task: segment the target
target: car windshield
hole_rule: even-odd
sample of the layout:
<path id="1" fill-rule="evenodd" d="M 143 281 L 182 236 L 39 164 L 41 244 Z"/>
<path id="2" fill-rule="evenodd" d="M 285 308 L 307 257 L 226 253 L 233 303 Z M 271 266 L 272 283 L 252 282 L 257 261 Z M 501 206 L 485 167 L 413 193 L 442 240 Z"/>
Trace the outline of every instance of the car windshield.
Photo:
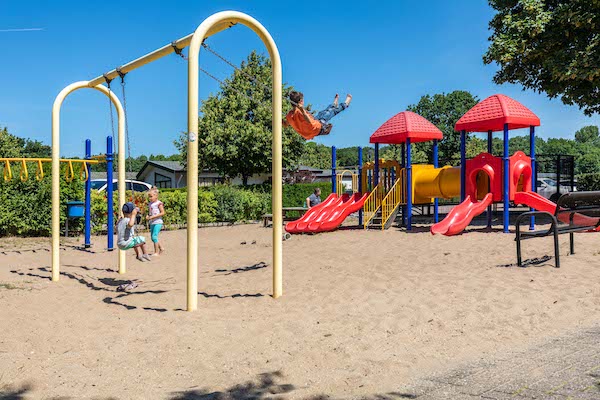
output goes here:
<path id="1" fill-rule="evenodd" d="M 106 184 L 106 181 L 99 180 L 101 181 L 91 181 L 91 187 L 93 190 L 97 190 L 99 189 Z"/>
<path id="2" fill-rule="evenodd" d="M 551 186 L 556 186 L 556 181 L 552 179 L 546 178 L 545 180 L 545 184 L 546 183 Z"/>

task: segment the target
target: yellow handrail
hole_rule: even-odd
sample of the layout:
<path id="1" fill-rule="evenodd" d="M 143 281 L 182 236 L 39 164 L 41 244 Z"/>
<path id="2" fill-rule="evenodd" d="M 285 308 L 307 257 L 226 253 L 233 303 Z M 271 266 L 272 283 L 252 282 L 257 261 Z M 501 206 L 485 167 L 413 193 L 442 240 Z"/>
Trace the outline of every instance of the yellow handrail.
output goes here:
<path id="1" fill-rule="evenodd" d="M 43 162 L 51 162 L 51 158 L 0 158 L 0 163 L 4 163 L 3 179 L 8 182 L 13 179 L 13 174 L 11 166 L 11 163 L 21 163 L 21 168 L 19 176 L 21 181 L 26 182 L 29 178 L 29 173 L 27 165 L 30 162 L 37 163 L 36 175 L 36 180 L 41 181 L 44 177 Z M 90 177 L 88 171 L 88 165 L 101 163 L 104 160 L 96 159 L 89 160 L 81 159 L 60 159 L 61 163 L 68 163 L 65 179 L 69 182 L 73 181 L 75 177 L 73 163 L 79 163 L 81 167 L 80 172 L 80 177 L 83 181 L 87 181 Z"/>
<path id="2" fill-rule="evenodd" d="M 39 162 L 37 161 L 46 162 L 50 162 L 53 160 L 50 158 L 26 158 L 18 157 L 16 158 L 0 158 L 0 162 L 19 162 L 23 161 L 28 162 Z M 103 160 L 97 159 L 93 159 L 89 160 L 85 159 L 60 159 L 60 162 L 82 163 L 93 164 L 98 164 L 103 162 Z"/>
<path id="3" fill-rule="evenodd" d="M 397 179 L 392 187 L 388 193 L 382 201 L 381 205 L 382 213 L 382 230 L 384 230 L 387 223 L 393 214 L 393 211 L 401 204 L 405 204 L 406 200 L 405 175 L 405 170 L 403 169 L 401 177 Z"/>
<path id="4" fill-rule="evenodd" d="M 375 216 L 381 204 L 381 200 L 383 199 L 383 184 L 379 183 L 366 199 L 363 206 L 364 229 L 368 229 L 367 228 L 370 222 Z"/>
<path id="5" fill-rule="evenodd" d="M 5 165 L 4 169 L 3 174 L 4 181 L 8 182 L 8 181 L 12 180 L 12 172 L 11 168 L 10 163 L 9 161 L 5 161 Z"/>
<path id="6" fill-rule="evenodd" d="M 358 192 L 358 174 L 354 173 L 349 170 L 344 170 L 337 174 L 336 175 L 336 194 L 341 195 L 345 193 L 343 182 L 343 178 L 345 174 L 350 174 L 352 181 L 351 185 L 352 185 L 351 189 L 352 193 Z"/>
<path id="7" fill-rule="evenodd" d="M 68 161 L 68 166 L 66 170 L 65 177 L 66 182 L 72 182 L 75 176 L 72 162 Z"/>
<path id="8" fill-rule="evenodd" d="M 21 163 L 20 179 L 22 182 L 26 182 L 27 181 L 29 176 L 28 171 L 27 165 L 25 161 L 23 159 Z"/>
<path id="9" fill-rule="evenodd" d="M 43 161 L 39 160 L 37 161 L 36 180 L 39 181 L 40 181 L 44 178 L 44 174 L 42 162 Z"/>
<path id="10" fill-rule="evenodd" d="M 81 163 L 80 175 L 80 179 L 85 182 L 88 180 L 88 172 L 87 163 L 85 162 L 83 163 Z"/>

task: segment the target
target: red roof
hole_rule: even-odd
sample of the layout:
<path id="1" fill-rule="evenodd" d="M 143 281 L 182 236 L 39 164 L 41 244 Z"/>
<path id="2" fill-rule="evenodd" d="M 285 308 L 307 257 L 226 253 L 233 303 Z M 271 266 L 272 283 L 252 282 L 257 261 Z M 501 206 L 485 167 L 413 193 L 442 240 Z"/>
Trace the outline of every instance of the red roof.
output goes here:
<path id="1" fill-rule="evenodd" d="M 405 143 L 408 137 L 412 143 L 429 141 L 434 139 L 441 140 L 444 134 L 433 124 L 423 117 L 415 113 L 408 111 L 404 111 L 397 114 L 388 120 L 373 133 L 370 138 L 370 143 L 397 144 Z"/>
<path id="2" fill-rule="evenodd" d="M 481 132 L 494 131 L 502 131 L 504 128 L 504 124 L 508 124 L 508 129 L 517 129 L 540 125 L 540 119 L 529 109 L 517 101 L 507 96 L 500 94 L 490 96 L 473 107 L 458 120 L 455 126 L 455 131 Z"/>

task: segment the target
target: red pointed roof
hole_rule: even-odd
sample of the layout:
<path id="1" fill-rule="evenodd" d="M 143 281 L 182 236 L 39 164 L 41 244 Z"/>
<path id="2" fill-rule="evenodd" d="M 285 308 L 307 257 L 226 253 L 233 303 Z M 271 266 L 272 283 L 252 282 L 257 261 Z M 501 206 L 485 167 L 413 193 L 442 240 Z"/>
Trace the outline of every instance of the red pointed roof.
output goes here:
<path id="1" fill-rule="evenodd" d="M 396 144 L 405 143 L 407 138 L 410 138 L 412 143 L 429 141 L 434 139 L 441 140 L 444 134 L 433 124 L 423 117 L 413 112 L 408 111 L 404 111 L 397 114 L 388 120 L 373 133 L 370 138 L 370 143 Z"/>
<path id="2" fill-rule="evenodd" d="M 500 94 L 496 94 L 485 99 L 473 107 L 458 120 L 455 126 L 455 131 L 481 132 L 494 131 L 502 131 L 504 128 L 504 124 L 508 124 L 508 129 L 517 129 L 540 125 L 540 119 L 529 109 L 517 101 L 507 96 Z"/>

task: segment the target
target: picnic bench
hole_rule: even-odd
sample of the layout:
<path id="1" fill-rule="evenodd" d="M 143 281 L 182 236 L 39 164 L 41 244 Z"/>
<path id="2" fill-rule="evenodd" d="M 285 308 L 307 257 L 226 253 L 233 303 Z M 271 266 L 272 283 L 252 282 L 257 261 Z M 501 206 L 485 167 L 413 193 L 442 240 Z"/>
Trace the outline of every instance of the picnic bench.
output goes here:
<path id="1" fill-rule="evenodd" d="M 308 209 L 304 207 L 282 207 L 283 220 L 287 221 L 300 218 Z M 272 223 L 272 219 L 273 215 L 271 214 L 264 214 L 262 217 L 263 222 L 263 226 L 266 227 L 271 223 Z M 295 215 L 292 217 L 288 216 L 288 213 L 292 213 Z"/>
<path id="2" fill-rule="evenodd" d="M 573 192 L 564 194 L 558 199 L 554 213 L 543 211 L 534 211 L 526 212 L 518 216 L 516 222 L 516 233 L 517 265 L 522 267 L 521 240 L 539 237 L 544 237 L 552 235 L 554 239 L 555 267 L 560 268 L 558 235 L 569 233 L 570 237 L 570 254 L 574 254 L 574 232 L 595 231 L 600 227 L 600 191 L 590 191 L 588 192 Z M 550 219 L 550 227 L 546 229 L 530 231 L 522 231 L 521 226 L 523 221 L 528 221 L 532 217 L 542 216 Z"/>

